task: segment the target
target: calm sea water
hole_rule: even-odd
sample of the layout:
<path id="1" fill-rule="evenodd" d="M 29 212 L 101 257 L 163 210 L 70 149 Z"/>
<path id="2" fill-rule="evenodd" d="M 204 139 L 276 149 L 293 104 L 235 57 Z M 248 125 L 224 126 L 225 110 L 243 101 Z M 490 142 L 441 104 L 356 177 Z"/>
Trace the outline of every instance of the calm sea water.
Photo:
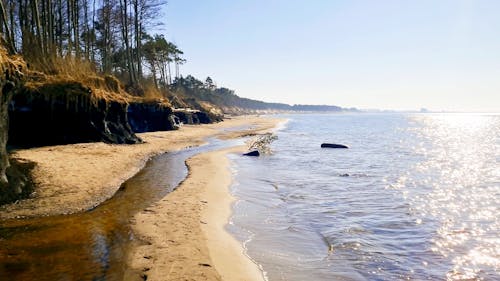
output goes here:
<path id="1" fill-rule="evenodd" d="M 285 127 L 276 132 L 279 139 L 272 144 L 273 155 L 255 158 L 232 155 L 235 182 L 232 191 L 239 200 L 234 207 L 234 215 L 228 229 L 245 244 L 249 256 L 261 265 L 269 280 L 500 280 L 500 115 L 476 114 L 339 114 L 335 115 L 291 115 Z M 322 141 L 349 145 L 350 149 L 320 149 Z"/>

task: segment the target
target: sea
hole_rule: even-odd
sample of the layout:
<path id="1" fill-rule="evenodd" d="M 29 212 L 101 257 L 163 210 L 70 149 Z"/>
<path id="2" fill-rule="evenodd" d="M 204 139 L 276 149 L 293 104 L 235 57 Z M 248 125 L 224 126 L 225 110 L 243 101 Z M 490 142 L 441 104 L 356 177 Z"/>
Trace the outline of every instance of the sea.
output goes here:
<path id="1" fill-rule="evenodd" d="M 337 114 L 299 114 L 278 116 L 289 120 L 273 133 L 278 137 L 270 146 L 272 153 L 258 157 L 230 156 L 234 181 L 231 190 L 237 201 L 227 228 L 244 246 L 246 254 L 261 267 L 267 280 L 500 280 L 500 115 L 472 113 L 389 113 L 343 113 Z M 348 145 L 348 149 L 320 148 L 321 143 L 334 143 Z"/>

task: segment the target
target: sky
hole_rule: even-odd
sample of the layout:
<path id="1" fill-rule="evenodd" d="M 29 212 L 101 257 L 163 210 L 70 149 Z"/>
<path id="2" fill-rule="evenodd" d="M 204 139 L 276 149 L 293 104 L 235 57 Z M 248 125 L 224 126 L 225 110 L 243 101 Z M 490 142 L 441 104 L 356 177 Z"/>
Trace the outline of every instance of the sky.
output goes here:
<path id="1" fill-rule="evenodd" d="M 326 104 L 366 109 L 413 110 L 425 108 L 430 110 L 500 112 L 500 1 L 430 0 L 407 1 L 365 0 L 266 0 L 169 0 L 163 11 L 161 32 L 184 51 L 187 63 L 180 68 L 183 75 L 189 74 L 203 80 L 209 75 L 220 86 L 234 89 L 239 96 L 271 102 L 281 102 L 291 104 Z"/>

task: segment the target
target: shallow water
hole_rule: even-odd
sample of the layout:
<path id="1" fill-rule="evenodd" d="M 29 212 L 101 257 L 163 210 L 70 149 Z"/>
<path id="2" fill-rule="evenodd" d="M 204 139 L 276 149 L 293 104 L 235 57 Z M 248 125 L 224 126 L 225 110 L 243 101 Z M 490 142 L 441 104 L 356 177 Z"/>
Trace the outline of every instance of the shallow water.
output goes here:
<path id="1" fill-rule="evenodd" d="M 124 183 L 114 197 L 93 210 L 80 214 L 30 219 L 0 221 L 0 280 L 122 280 L 125 269 L 125 259 L 129 248 L 134 239 L 130 226 L 130 221 L 135 214 L 157 201 L 177 187 L 187 174 L 186 159 L 201 152 L 218 149 L 236 142 L 211 139 L 207 145 L 161 155 L 154 158 L 146 164 L 145 168 L 136 175 Z"/>
<path id="2" fill-rule="evenodd" d="M 277 132 L 278 140 L 272 144 L 274 155 L 257 158 L 244 158 L 233 156 L 235 183 L 232 191 L 240 199 L 234 208 L 234 215 L 229 230 L 245 243 L 249 256 L 261 265 L 270 280 L 500 280 L 500 115 L 475 114 L 337 114 L 333 115 L 291 115 L 287 127 Z M 348 144 L 349 149 L 320 149 L 321 142 Z"/>

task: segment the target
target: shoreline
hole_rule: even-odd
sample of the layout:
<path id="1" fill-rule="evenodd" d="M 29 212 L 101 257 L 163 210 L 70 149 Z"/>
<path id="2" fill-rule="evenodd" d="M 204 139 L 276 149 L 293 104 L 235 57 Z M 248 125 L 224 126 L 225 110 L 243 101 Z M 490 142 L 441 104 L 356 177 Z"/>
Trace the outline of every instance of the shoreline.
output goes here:
<path id="1" fill-rule="evenodd" d="M 203 280 L 266 280 L 259 266 L 245 254 L 243 245 L 227 232 L 225 227 L 229 220 L 235 198 L 230 194 L 231 175 L 227 153 L 244 153 L 246 145 L 236 145 L 195 155 L 187 160 L 188 175 L 178 188 L 129 219 L 133 240 L 124 258 L 125 280 Z M 123 182 L 140 171 L 152 156 L 203 144 L 207 138 L 234 139 L 261 134 L 272 131 L 281 123 L 282 119 L 243 116 L 215 124 L 191 126 L 186 126 L 177 131 L 154 132 L 140 134 L 146 143 L 134 145 L 112 145 L 101 143 L 86 143 L 18 150 L 13 153 L 14 157 L 36 162 L 33 177 L 37 185 L 35 198 L 0 207 L 0 220 L 29 217 L 52 216 L 86 211 L 97 206 L 113 196 Z"/>
<path id="2" fill-rule="evenodd" d="M 224 139 L 231 139 L 256 134 L 274 127 L 278 119 L 250 116 L 241 116 L 218 123 L 203 125 L 186 125 L 175 131 L 162 131 L 137 134 L 146 142 L 141 144 L 127 145 L 120 145 L 100 143 L 84 143 L 15 150 L 11 153 L 11 157 L 36 163 L 35 167 L 32 172 L 33 180 L 35 184 L 34 196 L 11 204 L 0 206 L 0 220 L 19 218 L 27 218 L 70 214 L 87 211 L 94 208 L 113 196 L 123 183 L 142 169 L 148 160 L 158 154 L 176 151 L 190 147 L 202 145 L 208 137 L 218 137 Z"/>
<path id="3" fill-rule="evenodd" d="M 127 270 L 125 280 L 135 280 L 139 277 L 145 280 L 199 280 L 262 281 L 266 279 L 261 267 L 246 254 L 243 244 L 230 234 L 225 227 L 229 223 L 236 200 L 230 190 L 233 178 L 230 168 L 230 161 L 227 155 L 232 153 L 243 154 L 247 148 L 244 144 L 198 154 L 186 160 L 188 174 L 185 180 L 172 192 L 147 208 L 135 215 L 131 222 L 132 231 L 137 241 L 130 250 L 127 259 Z M 271 123 L 251 130 L 235 131 L 219 136 L 224 139 L 236 138 L 275 131 L 284 120 L 270 118 Z"/>
<path id="4" fill-rule="evenodd" d="M 135 215 L 131 224 L 133 232 L 140 241 L 133 246 L 127 259 L 129 272 L 126 272 L 127 280 L 137 280 L 133 277 L 139 276 L 148 280 L 210 280 L 261 281 L 265 280 L 263 273 L 257 264 L 252 261 L 244 252 L 243 245 L 224 229 L 230 218 L 235 200 L 229 190 L 232 180 L 227 154 L 245 152 L 246 146 L 236 146 L 195 155 L 186 161 L 189 171 L 188 176 L 175 191 L 143 211 Z"/>
<path id="5" fill-rule="evenodd" d="M 211 186 L 213 190 L 206 188 L 204 195 L 208 203 L 204 205 L 202 212 L 202 222 L 201 226 L 207 240 L 210 256 L 214 264 L 217 271 L 221 274 L 222 280 L 266 280 L 264 273 L 259 265 L 246 254 L 243 244 L 232 235 L 225 228 L 230 221 L 233 211 L 234 203 L 238 201 L 231 192 L 231 186 L 234 180 L 230 168 L 231 163 L 227 155 L 233 153 L 240 154 L 245 152 L 246 146 L 240 146 L 212 153 L 206 156 L 211 157 L 211 163 L 220 163 L 218 168 L 214 177 L 220 176 L 224 180 Z M 228 264 L 233 265 L 228 268 Z"/>

